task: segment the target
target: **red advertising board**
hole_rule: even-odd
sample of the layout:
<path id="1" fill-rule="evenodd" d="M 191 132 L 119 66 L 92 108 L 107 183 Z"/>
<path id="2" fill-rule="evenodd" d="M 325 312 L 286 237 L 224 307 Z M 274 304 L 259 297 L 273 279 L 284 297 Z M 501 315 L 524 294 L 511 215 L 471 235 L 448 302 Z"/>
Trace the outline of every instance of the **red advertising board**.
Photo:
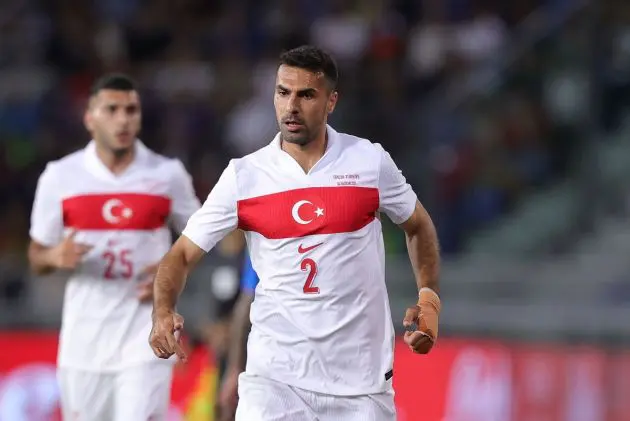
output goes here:
<path id="1" fill-rule="evenodd" d="M 607 382 L 609 386 L 609 391 L 608 396 L 609 400 L 607 420 L 612 421 L 626 421 L 630 419 L 630 352 L 619 352 L 611 355 L 609 359 L 607 373 Z"/>
<path id="2" fill-rule="evenodd" d="M 441 339 L 429 356 L 413 355 L 400 340 L 397 344 L 395 354 L 394 383 L 399 421 L 630 421 L 630 353 L 607 354 L 598 349 L 557 346 L 528 346 L 495 342 Z M 0 334 L 0 421 L 59 421 L 58 394 L 55 370 L 57 333 L 26 333 L 8 332 Z M 200 348 L 191 352 L 189 363 L 177 367 L 173 382 L 170 421 L 212 420 L 215 373 L 209 353 Z"/>
<path id="3" fill-rule="evenodd" d="M 511 386 L 510 354 L 508 349 L 498 343 L 449 340 L 440 340 L 435 349 L 427 356 L 416 355 L 410 352 L 402 342 L 398 343 L 395 357 L 394 382 L 399 421 L 509 421 Z"/>
<path id="4" fill-rule="evenodd" d="M 565 420 L 578 421 L 597 421 L 606 419 L 607 406 L 609 405 L 606 375 L 607 356 L 602 350 L 581 348 L 572 350 L 565 356 L 566 378 L 566 392 L 564 397 L 565 411 Z"/>
<path id="5" fill-rule="evenodd" d="M 57 333 L 7 332 L 0 335 L 0 421 L 55 421 L 60 420 L 58 405 L 59 399 L 55 365 L 57 350 Z M 212 395 L 214 384 L 214 368 L 211 364 L 211 356 L 202 348 L 191 351 L 188 364 L 176 366 L 172 390 L 171 412 L 168 421 L 197 420 L 209 421 L 213 403 L 207 397 Z"/>
<path id="6" fill-rule="evenodd" d="M 551 421 L 562 420 L 563 408 L 563 398 L 565 394 L 566 373 L 564 361 L 566 354 L 562 348 L 550 346 L 540 347 L 524 346 L 513 351 L 513 421 Z"/>

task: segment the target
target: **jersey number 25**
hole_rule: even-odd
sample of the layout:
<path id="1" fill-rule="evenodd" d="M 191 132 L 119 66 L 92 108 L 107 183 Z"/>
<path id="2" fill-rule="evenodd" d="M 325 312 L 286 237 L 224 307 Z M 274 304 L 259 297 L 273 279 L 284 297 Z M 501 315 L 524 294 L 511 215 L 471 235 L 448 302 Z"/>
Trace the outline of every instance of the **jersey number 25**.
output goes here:
<path id="1" fill-rule="evenodd" d="M 132 250 L 124 249 L 117 252 L 109 250 L 104 252 L 102 256 L 106 261 L 104 274 L 104 278 L 109 280 L 118 279 L 130 279 L 133 274 L 133 263 L 129 258 Z"/>

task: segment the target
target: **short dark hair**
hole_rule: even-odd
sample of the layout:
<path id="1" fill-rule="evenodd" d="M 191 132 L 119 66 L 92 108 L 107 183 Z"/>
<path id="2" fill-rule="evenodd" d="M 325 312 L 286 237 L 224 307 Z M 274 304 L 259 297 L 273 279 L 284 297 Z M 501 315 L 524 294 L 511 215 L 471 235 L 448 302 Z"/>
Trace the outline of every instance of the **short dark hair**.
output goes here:
<path id="1" fill-rule="evenodd" d="M 91 96 L 97 95 L 99 91 L 104 90 L 131 91 L 136 90 L 136 84 L 134 80 L 127 75 L 120 73 L 114 73 L 110 74 L 106 74 L 95 81 L 91 88 L 90 93 Z"/>
<path id="2" fill-rule="evenodd" d="M 322 72 L 331 85 L 333 90 L 335 89 L 338 81 L 338 69 L 335 61 L 330 54 L 317 47 L 309 45 L 305 45 L 283 52 L 280 56 L 280 65 L 284 65 L 304 69 L 313 72 Z"/>

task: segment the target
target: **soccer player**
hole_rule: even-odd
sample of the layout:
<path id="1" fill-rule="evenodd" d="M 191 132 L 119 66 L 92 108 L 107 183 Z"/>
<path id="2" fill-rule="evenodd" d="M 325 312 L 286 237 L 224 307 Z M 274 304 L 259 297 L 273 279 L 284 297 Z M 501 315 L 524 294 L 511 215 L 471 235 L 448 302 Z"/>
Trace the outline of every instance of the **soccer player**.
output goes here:
<path id="1" fill-rule="evenodd" d="M 259 278 L 252 266 L 251 259 L 246 255 L 241 278 L 241 292 L 234 307 L 230 328 L 227 364 L 224 375 L 221 380 L 217 402 L 219 410 L 218 421 L 230 421 L 234 420 L 237 398 L 237 381 L 239 374 L 245 370 L 246 354 L 246 344 L 250 327 L 250 310 Z"/>
<path id="2" fill-rule="evenodd" d="M 331 57 L 316 47 L 306 46 L 282 53 L 277 73 L 274 101 L 280 132 L 267 146 L 243 158 L 231 161 L 199 211 L 191 217 L 184 232 L 161 261 L 155 278 L 153 324 L 150 343 L 157 356 L 168 359 L 174 353 L 185 359 L 185 354 L 176 339 L 184 321 L 175 309 L 188 272 L 223 236 L 237 227 L 245 231 L 253 266 L 260 279 L 251 308 L 246 369 L 238 378 L 239 398 L 236 421 L 301 420 L 339 421 L 396 420 L 392 382 L 394 334 L 385 281 L 385 256 L 380 214 L 384 213 L 404 230 L 419 295 L 417 304 L 408 309 L 402 324 L 408 328 L 404 340 L 415 353 L 428 353 L 437 338 L 440 301 L 438 294 L 439 253 L 434 224 L 388 153 L 378 144 L 336 131 L 326 123 L 337 102 L 337 66 Z"/>
<path id="3" fill-rule="evenodd" d="M 58 271 L 68 272 L 69 278 L 65 293 L 58 358 L 58 369 L 63 417 L 67 420 L 97 421 L 164 420 L 169 404 L 173 359 L 166 361 L 156 358 L 145 343 L 151 328 L 152 277 L 159 261 L 172 244 L 169 222 L 180 233 L 189 218 L 200 206 L 189 175 L 180 161 L 164 157 L 151 151 L 136 137 L 141 127 L 141 103 L 134 82 L 124 75 L 105 75 L 93 85 L 83 122 L 93 138 L 85 148 L 48 164 L 39 179 L 31 217 L 29 259 L 33 271 L 40 275 Z"/>

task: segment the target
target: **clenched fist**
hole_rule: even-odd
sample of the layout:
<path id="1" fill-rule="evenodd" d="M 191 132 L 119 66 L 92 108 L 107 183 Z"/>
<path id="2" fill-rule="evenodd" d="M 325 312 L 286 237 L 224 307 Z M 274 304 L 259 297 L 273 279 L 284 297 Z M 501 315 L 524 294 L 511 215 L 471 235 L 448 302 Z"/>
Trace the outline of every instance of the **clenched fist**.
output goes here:
<path id="1" fill-rule="evenodd" d="M 439 296 L 432 290 L 428 288 L 422 288 L 419 294 L 418 305 L 408 308 L 403 321 L 403 325 L 406 329 L 404 336 L 404 341 L 414 353 L 425 354 L 429 353 L 438 337 L 438 319 L 441 308 L 441 304 Z"/>
<path id="2" fill-rule="evenodd" d="M 167 359 L 175 354 L 180 360 L 185 362 L 187 357 L 181 346 L 179 341 L 181 332 L 184 324 L 184 320 L 182 316 L 172 311 L 163 311 L 157 310 L 152 314 L 153 324 L 149 340 L 150 345 L 156 356 L 163 359 Z"/>
<path id="3" fill-rule="evenodd" d="M 73 270 L 77 268 L 83 257 L 92 247 L 88 245 L 82 244 L 75 242 L 75 238 L 77 231 L 73 230 L 56 246 L 50 250 L 50 261 L 55 268 L 63 270 Z"/>

